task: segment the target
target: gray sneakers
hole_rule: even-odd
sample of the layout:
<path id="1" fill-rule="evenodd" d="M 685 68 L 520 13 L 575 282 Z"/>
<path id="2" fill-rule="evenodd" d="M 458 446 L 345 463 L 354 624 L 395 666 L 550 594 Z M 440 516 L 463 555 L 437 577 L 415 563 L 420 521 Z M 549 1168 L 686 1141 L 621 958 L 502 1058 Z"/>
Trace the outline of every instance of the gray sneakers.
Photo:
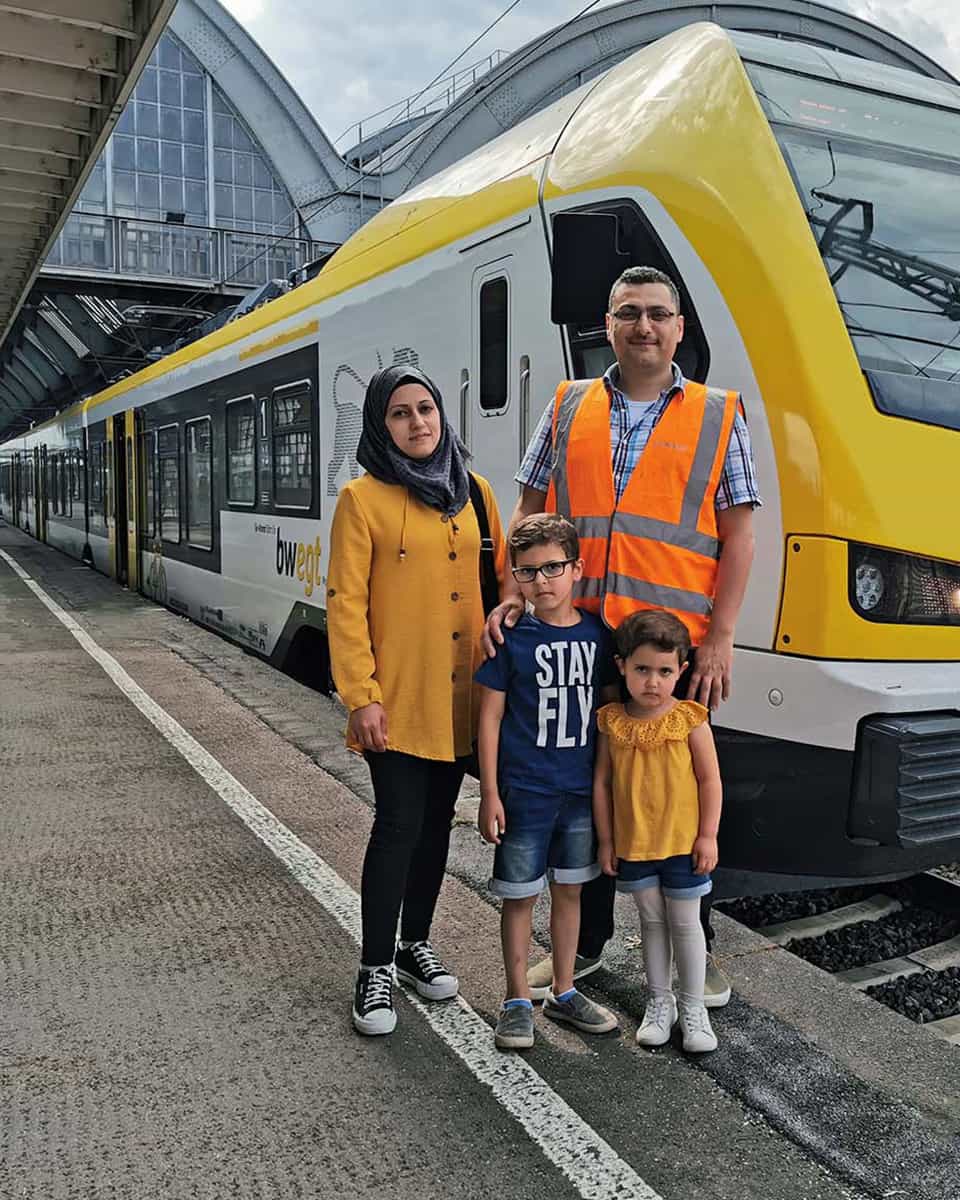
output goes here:
<path id="1" fill-rule="evenodd" d="M 528 1049 L 534 1045 L 534 1018 L 532 1005 L 512 1005 L 502 1007 L 500 1012 L 495 1031 L 495 1046 L 500 1049 Z"/>
<path id="2" fill-rule="evenodd" d="M 549 990 L 543 1004 L 543 1014 L 552 1020 L 570 1025 L 580 1031 L 589 1034 L 602 1034 L 610 1032 L 618 1027 L 617 1017 L 609 1010 L 597 1004 L 577 990 L 568 999 L 560 1001 Z"/>

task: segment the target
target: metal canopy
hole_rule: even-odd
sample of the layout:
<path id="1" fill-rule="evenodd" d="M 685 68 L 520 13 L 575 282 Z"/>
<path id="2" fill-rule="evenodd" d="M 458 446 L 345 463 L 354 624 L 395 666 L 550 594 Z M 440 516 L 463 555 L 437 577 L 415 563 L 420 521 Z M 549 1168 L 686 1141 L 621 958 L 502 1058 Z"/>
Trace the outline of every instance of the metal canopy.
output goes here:
<path id="1" fill-rule="evenodd" d="M 61 229 L 175 6 L 175 0 L 0 0 L 0 347 L 5 340 L 54 239 Z M 21 386 L 32 394 L 35 376 Z"/>

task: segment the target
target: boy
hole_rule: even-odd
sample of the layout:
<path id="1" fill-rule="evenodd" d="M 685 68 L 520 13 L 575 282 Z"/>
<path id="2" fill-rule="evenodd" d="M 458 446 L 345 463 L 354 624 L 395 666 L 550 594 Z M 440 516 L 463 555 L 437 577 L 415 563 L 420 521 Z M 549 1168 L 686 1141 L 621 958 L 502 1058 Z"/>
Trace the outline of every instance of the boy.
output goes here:
<path id="1" fill-rule="evenodd" d="M 600 619 L 573 608 L 572 591 L 583 570 L 576 528 L 561 515 L 541 513 L 518 522 L 509 538 L 512 571 L 525 601 L 534 608 L 505 633 L 504 645 L 475 674 L 481 689 L 479 736 L 481 799 L 478 823 L 482 838 L 496 845 L 491 890 L 502 898 L 501 932 L 507 988 L 494 1039 L 500 1049 L 528 1049 L 534 1042 L 533 1009 L 526 975 L 534 902 L 549 880 L 551 892 L 551 934 L 553 946 L 553 984 L 543 1004 L 544 1015 L 588 1033 L 605 1033 L 617 1028 L 617 1017 L 576 990 L 572 980 L 579 930 L 581 885 L 599 875 L 592 819 L 592 782 L 597 708 L 602 673 L 613 667 L 608 638 Z"/>

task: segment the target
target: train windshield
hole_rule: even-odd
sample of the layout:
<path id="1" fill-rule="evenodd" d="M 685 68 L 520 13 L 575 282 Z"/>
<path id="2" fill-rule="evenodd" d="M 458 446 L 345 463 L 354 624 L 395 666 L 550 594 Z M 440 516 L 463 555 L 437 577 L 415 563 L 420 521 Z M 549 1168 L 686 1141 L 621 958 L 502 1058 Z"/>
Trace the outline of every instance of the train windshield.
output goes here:
<path id="1" fill-rule="evenodd" d="M 854 345 L 879 405 L 911 408 L 899 414 L 960 428 L 960 145 L 960 112 L 751 64 L 748 72 L 790 167 Z"/>

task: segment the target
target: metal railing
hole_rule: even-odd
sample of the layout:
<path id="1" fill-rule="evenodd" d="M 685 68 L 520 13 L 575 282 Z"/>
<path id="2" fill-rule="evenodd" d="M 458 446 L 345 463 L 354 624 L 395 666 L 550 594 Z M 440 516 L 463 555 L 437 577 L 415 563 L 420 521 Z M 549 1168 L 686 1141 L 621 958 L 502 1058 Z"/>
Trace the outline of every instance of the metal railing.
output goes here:
<path id="1" fill-rule="evenodd" d="M 328 245 L 294 237 L 85 213 L 72 213 L 44 263 L 43 271 L 76 270 L 136 278 L 147 276 L 215 286 L 227 284 L 241 288 L 261 285 L 272 279 L 284 278 L 322 253 Z"/>
<path id="2" fill-rule="evenodd" d="M 475 85 L 479 78 L 495 68 L 508 54 L 506 50 L 496 49 L 486 57 L 438 80 L 429 88 L 404 98 L 354 123 L 335 139 L 334 146 L 341 147 L 346 141 L 346 148 L 359 144 L 394 125 L 444 109 L 451 105 L 463 91 Z"/>

